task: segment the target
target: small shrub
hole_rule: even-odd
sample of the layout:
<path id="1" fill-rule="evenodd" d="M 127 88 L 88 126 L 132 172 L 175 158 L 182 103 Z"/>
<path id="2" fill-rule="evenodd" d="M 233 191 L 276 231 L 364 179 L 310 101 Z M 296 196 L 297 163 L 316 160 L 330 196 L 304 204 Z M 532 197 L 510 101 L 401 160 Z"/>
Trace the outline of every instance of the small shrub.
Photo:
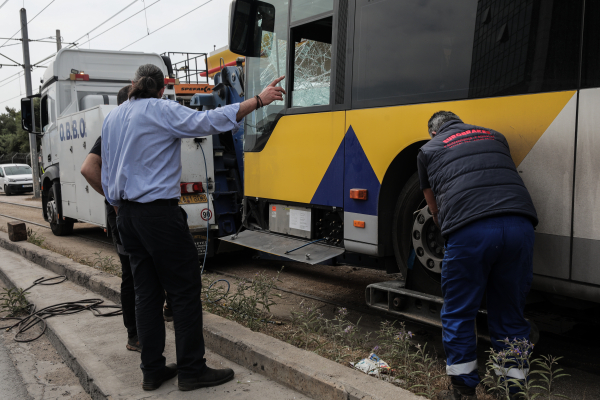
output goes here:
<path id="1" fill-rule="evenodd" d="M 27 228 L 27 241 L 33 244 L 42 247 L 44 240 L 45 242 L 45 238 L 39 235 L 30 228 Z"/>
<path id="2" fill-rule="evenodd" d="M 228 298 L 229 307 L 234 311 L 233 315 L 236 320 L 242 320 L 246 321 L 248 327 L 253 330 L 257 330 L 261 327 L 265 327 L 272 315 L 270 309 L 275 304 L 274 297 L 281 297 L 281 295 L 272 292 L 276 287 L 276 282 L 280 281 L 279 276 L 282 271 L 280 270 L 275 277 L 269 277 L 264 273 L 257 273 L 251 281 L 243 280 L 238 280 L 235 293 Z"/>
<path id="3" fill-rule="evenodd" d="M 20 288 L 13 289 L 6 289 L 0 293 L 0 310 L 9 312 L 9 317 L 15 317 L 15 316 L 28 314 L 30 309 L 30 305 L 25 296 L 25 295 L 29 293 Z"/>
<path id="4" fill-rule="evenodd" d="M 533 400 L 546 393 L 548 399 L 555 397 L 567 398 L 566 396 L 553 393 L 555 380 L 569 375 L 561 373 L 563 369 L 556 369 L 557 361 L 562 357 L 544 356 L 540 359 L 533 359 L 533 352 L 534 344 L 524 339 L 515 339 L 511 340 L 507 338 L 501 341 L 506 347 L 503 351 L 490 350 L 488 360 L 486 364 L 486 373 L 483 383 L 488 387 L 488 392 L 496 394 L 500 399 L 509 399 L 511 391 L 521 393 L 521 398 L 527 400 Z M 517 370 L 525 379 L 515 379 L 510 376 L 510 370 Z"/>
<path id="5" fill-rule="evenodd" d="M 101 251 L 99 251 L 94 253 L 95 256 L 91 264 L 91 266 L 104 272 L 121 277 L 122 273 L 121 269 L 120 264 L 116 263 L 116 262 L 113 256 L 103 256 Z"/>

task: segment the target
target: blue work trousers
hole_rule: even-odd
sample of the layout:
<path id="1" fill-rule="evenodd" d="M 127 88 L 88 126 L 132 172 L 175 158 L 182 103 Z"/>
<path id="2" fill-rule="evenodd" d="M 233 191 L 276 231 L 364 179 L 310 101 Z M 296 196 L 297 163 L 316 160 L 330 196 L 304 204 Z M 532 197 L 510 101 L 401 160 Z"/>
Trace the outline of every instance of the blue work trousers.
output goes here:
<path id="1" fill-rule="evenodd" d="M 447 240 L 441 278 L 444 303 L 441 313 L 443 328 L 443 342 L 447 360 L 447 373 L 455 381 L 460 381 L 469 387 L 476 387 L 480 381 L 478 371 L 476 346 L 475 319 L 482 302 L 483 296 L 487 293 L 488 323 L 492 345 L 495 350 L 502 350 L 506 345 L 499 341 L 506 339 L 529 339 L 530 326 L 524 317 L 525 300 L 532 283 L 532 262 L 534 239 L 533 223 L 526 217 L 511 215 L 484 218 L 471 223 L 450 234 Z"/>

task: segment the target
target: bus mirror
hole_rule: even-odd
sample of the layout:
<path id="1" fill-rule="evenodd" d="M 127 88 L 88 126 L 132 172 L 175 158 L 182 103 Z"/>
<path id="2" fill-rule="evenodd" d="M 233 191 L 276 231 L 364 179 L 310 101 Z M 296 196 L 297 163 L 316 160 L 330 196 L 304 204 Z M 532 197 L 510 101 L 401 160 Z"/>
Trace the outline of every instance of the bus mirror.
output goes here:
<path id="1" fill-rule="evenodd" d="M 26 131 L 30 133 L 37 134 L 41 134 L 41 132 L 34 132 L 34 125 L 35 127 L 34 121 L 33 98 L 41 96 L 38 94 L 30 96 L 21 99 L 21 110 L 22 128 Z"/>
<path id="2" fill-rule="evenodd" d="M 261 45 L 263 45 L 263 31 L 270 32 L 274 32 L 275 12 L 275 6 L 258 0 L 235 0 L 231 2 L 230 13 L 229 50 L 236 54 L 252 57 L 261 57 Z M 265 47 L 270 48 L 272 35 L 269 35 Z"/>

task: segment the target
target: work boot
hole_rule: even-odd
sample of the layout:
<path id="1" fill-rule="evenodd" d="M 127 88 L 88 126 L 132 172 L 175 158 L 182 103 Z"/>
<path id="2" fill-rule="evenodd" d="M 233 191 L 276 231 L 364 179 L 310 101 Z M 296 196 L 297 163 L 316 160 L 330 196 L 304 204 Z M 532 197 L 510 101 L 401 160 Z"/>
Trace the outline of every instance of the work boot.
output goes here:
<path id="1" fill-rule="evenodd" d="M 177 375 L 177 365 L 174 363 L 165 366 L 161 376 L 159 378 L 152 380 L 148 380 L 144 377 L 142 388 L 146 391 L 152 391 L 158 389 L 162 384 L 164 382 L 173 378 Z"/>
<path id="2" fill-rule="evenodd" d="M 173 321 L 173 313 L 171 308 L 167 307 L 166 303 L 163 310 L 163 316 L 165 321 L 169 322 Z"/>
<path id="3" fill-rule="evenodd" d="M 134 336 L 128 339 L 128 342 L 126 346 L 127 349 L 131 351 L 137 351 L 141 353 L 142 349 L 142 347 L 140 343 L 137 335 Z"/>
<path id="4" fill-rule="evenodd" d="M 435 400 L 477 400 L 477 396 L 474 388 L 467 388 L 471 390 L 463 390 L 463 393 L 457 388 L 451 385 L 448 390 L 444 390 L 438 393 Z M 468 392 L 470 394 L 464 394 L 464 392 Z"/>
<path id="5" fill-rule="evenodd" d="M 188 379 L 179 379 L 178 386 L 180 391 L 189 391 L 205 387 L 217 386 L 232 380 L 234 376 L 234 372 L 231 368 L 219 369 L 213 369 L 207 366 L 204 372 L 199 377 Z"/>

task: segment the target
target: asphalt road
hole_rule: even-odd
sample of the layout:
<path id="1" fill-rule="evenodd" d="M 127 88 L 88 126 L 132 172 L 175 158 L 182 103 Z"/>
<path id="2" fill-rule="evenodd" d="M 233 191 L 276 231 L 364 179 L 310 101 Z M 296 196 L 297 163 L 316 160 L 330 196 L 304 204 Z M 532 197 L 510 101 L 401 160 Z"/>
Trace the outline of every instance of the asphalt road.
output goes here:
<path id="1" fill-rule="evenodd" d="M 33 399 L 32 398 L 27 391 L 23 380 L 19 374 L 15 366 L 3 341 L 0 341 L 0 398 L 4 399 L 27 400 Z"/>

